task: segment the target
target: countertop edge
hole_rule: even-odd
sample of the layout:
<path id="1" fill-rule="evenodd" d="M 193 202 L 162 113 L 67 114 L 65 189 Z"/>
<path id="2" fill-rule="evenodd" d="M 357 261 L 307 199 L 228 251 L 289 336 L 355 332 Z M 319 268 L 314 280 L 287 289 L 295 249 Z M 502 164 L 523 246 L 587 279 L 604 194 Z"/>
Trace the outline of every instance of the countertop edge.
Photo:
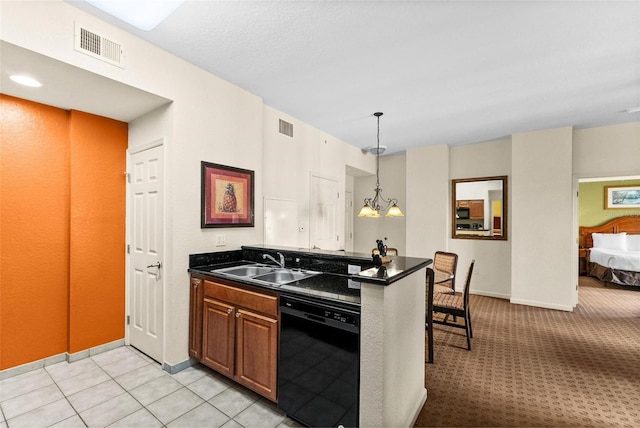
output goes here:
<path id="1" fill-rule="evenodd" d="M 422 259 L 423 261 L 412 266 L 388 278 L 382 277 L 376 277 L 362 276 L 355 273 L 351 278 L 355 281 L 370 283 L 378 285 L 387 286 L 416 272 L 421 269 L 426 267 L 433 263 L 433 259 Z M 384 265 L 378 268 L 379 269 L 386 267 Z"/>

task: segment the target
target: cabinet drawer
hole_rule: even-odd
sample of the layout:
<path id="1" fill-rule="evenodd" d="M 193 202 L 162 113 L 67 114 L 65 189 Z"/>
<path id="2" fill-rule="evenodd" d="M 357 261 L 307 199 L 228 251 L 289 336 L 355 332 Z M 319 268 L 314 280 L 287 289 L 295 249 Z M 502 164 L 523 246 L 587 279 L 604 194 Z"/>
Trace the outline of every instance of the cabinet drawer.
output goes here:
<path id="1" fill-rule="evenodd" d="M 277 318 L 278 310 L 278 299 L 276 296 L 264 294 L 236 287 L 218 283 L 211 281 L 204 281 L 204 296 L 210 297 L 261 313 Z"/>

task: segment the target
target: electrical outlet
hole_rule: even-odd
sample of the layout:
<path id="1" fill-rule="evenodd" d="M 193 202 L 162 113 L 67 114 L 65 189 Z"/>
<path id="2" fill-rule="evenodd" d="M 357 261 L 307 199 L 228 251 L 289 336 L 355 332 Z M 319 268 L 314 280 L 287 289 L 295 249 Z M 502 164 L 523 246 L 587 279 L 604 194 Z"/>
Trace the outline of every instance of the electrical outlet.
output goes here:
<path id="1" fill-rule="evenodd" d="M 225 246 L 226 244 L 226 236 L 223 234 L 217 234 L 215 237 L 215 245 L 219 247 L 220 246 Z"/>

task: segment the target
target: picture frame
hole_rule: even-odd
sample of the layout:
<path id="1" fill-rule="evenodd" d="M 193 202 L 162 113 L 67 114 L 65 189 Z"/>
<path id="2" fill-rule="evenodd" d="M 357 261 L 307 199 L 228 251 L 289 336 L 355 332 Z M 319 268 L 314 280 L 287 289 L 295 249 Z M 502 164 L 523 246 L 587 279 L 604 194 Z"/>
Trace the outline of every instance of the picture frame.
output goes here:
<path id="1" fill-rule="evenodd" d="M 201 166 L 201 228 L 232 227 L 254 227 L 254 171 L 202 161 Z"/>
<path id="2" fill-rule="evenodd" d="M 640 209 L 640 185 L 636 185 L 632 186 L 604 186 L 604 193 L 605 209 Z"/>

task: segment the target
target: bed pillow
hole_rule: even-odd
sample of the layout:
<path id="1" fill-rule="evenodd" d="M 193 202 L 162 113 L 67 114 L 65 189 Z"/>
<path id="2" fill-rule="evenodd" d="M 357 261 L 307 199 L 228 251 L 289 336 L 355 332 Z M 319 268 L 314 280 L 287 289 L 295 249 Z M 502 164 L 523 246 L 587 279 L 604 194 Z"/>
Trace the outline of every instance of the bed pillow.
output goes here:
<path id="1" fill-rule="evenodd" d="M 627 250 L 630 251 L 640 251 L 640 235 L 627 235 Z"/>
<path id="2" fill-rule="evenodd" d="M 592 234 L 593 242 L 593 247 L 598 248 L 616 250 L 627 250 L 627 239 L 626 232 L 621 233 L 613 234 L 594 233 Z"/>

